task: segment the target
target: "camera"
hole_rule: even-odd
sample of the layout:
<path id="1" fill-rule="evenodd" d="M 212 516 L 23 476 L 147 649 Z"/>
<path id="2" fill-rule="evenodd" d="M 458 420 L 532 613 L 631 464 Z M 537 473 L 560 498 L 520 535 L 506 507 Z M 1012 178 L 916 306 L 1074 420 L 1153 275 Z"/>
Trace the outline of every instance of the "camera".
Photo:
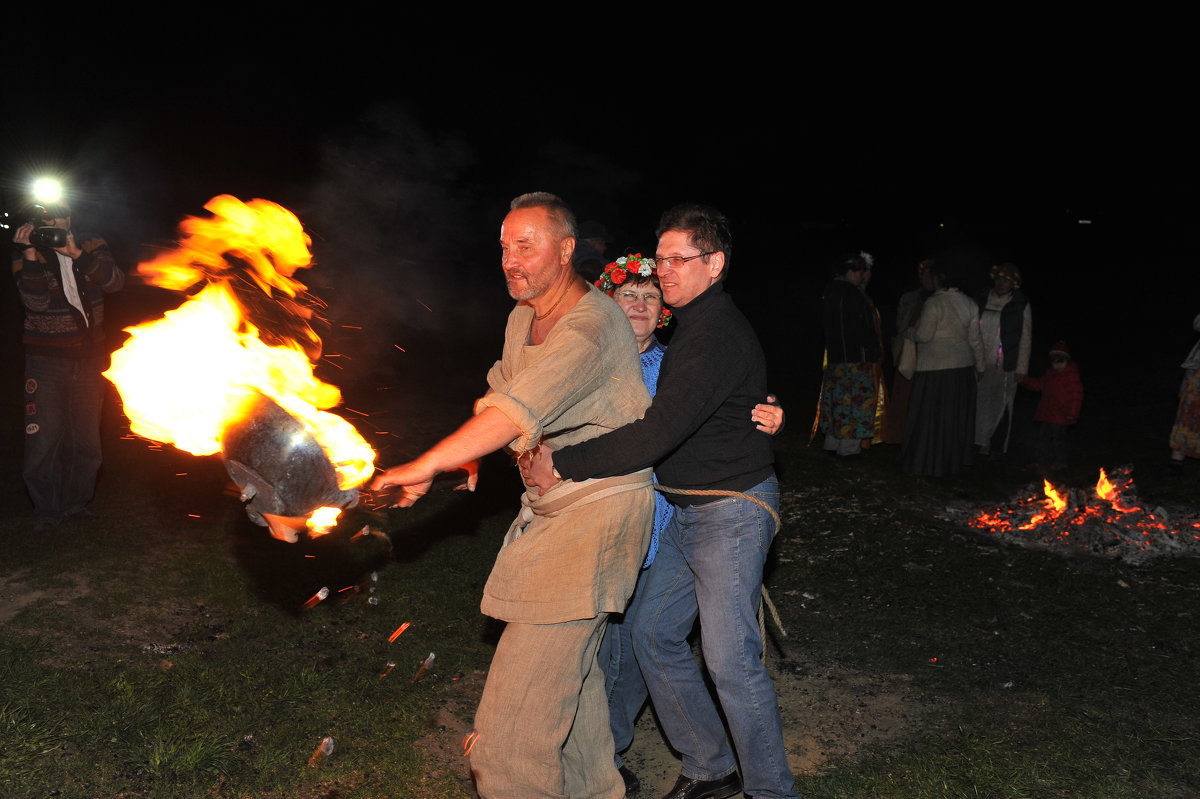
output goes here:
<path id="1" fill-rule="evenodd" d="M 68 242 L 68 230 L 50 226 L 37 227 L 31 232 L 29 237 L 31 245 L 35 247 L 58 248 L 65 247 Z"/>
<path id="2" fill-rule="evenodd" d="M 68 231 L 64 229 L 45 224 L 55 217 L 44 206 L 34 205 L 28 213 L 28 223 L 35 226 L 29 237 L 31 246 L 37 247 L 56 248 L 66 247 L 68 240 Z"/>

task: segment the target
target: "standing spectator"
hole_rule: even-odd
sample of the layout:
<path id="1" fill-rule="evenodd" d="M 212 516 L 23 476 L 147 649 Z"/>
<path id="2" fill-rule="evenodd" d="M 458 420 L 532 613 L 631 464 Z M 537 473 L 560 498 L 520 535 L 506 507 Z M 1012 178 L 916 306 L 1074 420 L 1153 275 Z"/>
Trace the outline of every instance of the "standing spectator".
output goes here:
<path id="1" fill-rule="evenodd" d="M 1083 392 L 1079 366 L 1071 359 L 1068 345 L 1060 340 L 1049 351 L 1050 366 L 1040 378 L 1028 376 L 1021 381 L 1021 386 L 1042 393 L 1034 415 L 1034 421 L 1039 423 L 1037 440 L 1035 468 L 1057 471 L 1067 468 L 1067 429 L 1078 421 L 1082 402 Z"/>
<path id="2" fill-rule="evenodd" d="M 933 261 L 926 258 L 918 264 L 917 271 L 918 287 L 903 294 L 900 298 L 897 306 L 895 335 L 892 342 L 892 353 L 895 366 L 891 388 L 888 395 L 884 442 L 891 444 L 902 444 L 916 360 L 916 344 L 904 334 L 907 329 L 915 325 L 924 302 L 938 287 Z"/>
<path id="3" fill-rule="evenodd" d="M 17 246 L 12 268 L 25 313 L 23 339 L 25 362 L 24 404 L 25 414 L 24 480 L 34 508 L 34 532 L 45 533 L 54 529 L 69 515 L 88 515 L 102 461 L 100 428 L 105 386 L 102 374 L 108 362 L 104 325 L 105 295 L 122 289 L 125 277 L 102 238 L 76 234 L 72 224 L 72 211 L 64 202 L 34 209 L 41 217 L 20 226 L 12 237 Z M 38 237 L 57 236 L 58 240 L 43 244 Z M 52 228 L 62 232 L 56 235 L 37 228 Z"/>
<path id="4" fill-rule="evenodd" d="M 682 772 L 665 799 L 725 799 L 736 794 L 787 799 L 797 796 L 784 744 L 777 696 L 762 656 L 764 644 L 757 618 L 765 562 L 775 535 L 779 492 L 770 438 L 745 422 L 767 390 L 765 357 L 752 325 L 725 290 L 732 244 L 727 217 L 710 207 L 687 203 L 668 210 L 659 222 L 656 258 L 664 301 L 672 307 L 678 326 L 664 356 L 656 396 L 642 419 L 589 441 L 561 448 L 541 446 L 532 460 L 527 482 L 553 491 L 558 483 L 625 473 L 652 464 L 676 511 L 662 533 L 656 560 L 639 584 L 643 622 L 634 632 L 634 648 L 665 736 L 682 757 Z M 688 639 L 697 620 L 706 674 L 701 670 Z M 718 705 L 710 691 L 708 676 L 716 690 Z"/>
<path id="5" fill-rule="evenodd" d="M 610 719 L 616 755 L 615 761 L 625 782 L 626 797 L 636 796 L 640 788 L 640 780 L 623 762 L 621 754 L 633 744 L 635 720 L 648 699 L 648 691 L 633 649 L 633 630 L 647 621 L 640 613 L 640 600 L 646 592 L 636 588 L 623 615 L 610 617 L 598 654 L 598 661 L 605 670 Z M 630 322 L 640 351 L 643 379 L 651 397 L 655 397 L 661 366 L 666 349 L 654 332 L 671 324 L 672 312 L 663 305 L 662 292 L 655 262 L 638 254 L 621 257 L 606 266 L 596 285 L 614 298 Z M 656 555 L 661 534 L 675 511 L 663 493 L 656 492 L 654 521 L 648 553 L 638 580 L 640 586 Z M 767 395 L 767 402 L 756 405 L 750 419 L 762 431 L 774 436 L 783 425 L 784 413 L 773 395 Z"/>
<path id="6" fill-rule="evenodd" d="M 990 455 L 993 438 L 1002 421 L 1008 419 L 1001 452 L 1007 453 L 1013 420 L 1013 407 L 1018 384 L 1028 373 L 1032 336 L 1032 321 L 1030 304 L 1020 289 L 1022 281 L 1020 270 L 1012 263 L 1004 263 L 991 268 L 992 287 L 977 297 L 980 314 L 979 320 L 986 360 L 986 369 L 978 385 L 975 442 L 981 455 Z"/>
<path id="7" fill-rule="evenodd" d="M 977 381 L 984 368 L 984 352 L 978 322 L 978 305 L 960 290 L 947 270 L 939 262 L 933 267 L 939 287 L 924 303 L 916 324 L 904 333 L 917 343 L 917 359 L 909 408 L 902 457 L 904 471 L 911 475 L 951 476 L 973 463 Z"/>
<path id="8" fill-rule="evenodd" d="M 841 257 L 835 266 L 835 275 L 823 291 L 823 323 L 826 347 L 826 360 L 820 400 L 818 431 L 824 435 L 823 449 L 840 456 L 857 456 L 876 436 L 879 399 L 879 374 L 882 352 L 877 313 L 863 290 L 869 278 L 873 260 L 869 254 L 861 252 Z"/>
<path id="9" fill-rule="evenodd" d="M 469 755 L 478 793 L 484 799 L 550 799 L 554 797 L 620 797 L 625 790 L 614 760 L 603 673 L 595 657 L 609 614 L 624 611 L 647 550 L 654 504 L 649 465 L 626 476 L 569 484 L 556 491 L 527 491 L 486 583 L 480 610 L 505 622 L 475 716 L 475 739 Z M 488 392 L 476 402 L 475 416 L 414 461 L 387 469 L 371 484 L 374 490 L 401 488 L 399 506 L 410 506 L 427 492 L 435 475 L 506 447 L 523 458 L 545 438 L 573 445 L 640 418 L 649 403 L 630 324 L 614 301 L 580 279 L 572 267 L 576 226 L 572 212 L 554 194 L 534 193 L 515 198 L 501 228 L 501 263 L 510 296 L 518 301 L 509 316 L 501 358 L 487 373 Z"/>
<path id="10" fill-rule="evenodd" d="M 1200 458 L 1200 342 L 1198 340 L 1181 366 L 1186 371 L 1179 391 L 1179 402 L 1176 417 L 1169 437 L 1170 455 L 1168 463 L 1173 471 L 1181 471 L 1185 457 Z M 1193 329 L 1200 332 L 1200 313 L 1193 319 Z"/>

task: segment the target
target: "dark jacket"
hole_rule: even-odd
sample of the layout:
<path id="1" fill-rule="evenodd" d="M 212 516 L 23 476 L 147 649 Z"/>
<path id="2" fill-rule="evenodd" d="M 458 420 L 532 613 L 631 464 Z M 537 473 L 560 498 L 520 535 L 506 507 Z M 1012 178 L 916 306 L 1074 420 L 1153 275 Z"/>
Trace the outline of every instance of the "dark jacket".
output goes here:
<path id="1" fill-rule="evenodd" d="M 711 489 L 746 491 L 774 474 L 771 438 L 750 422 L 752 409 L 767 393 L 765 357 L 753 328 L 718 281 L 686 306 L 673 309 L 678 325 L 663 358 L 655 398 L 643 418 L 598 437 L 554 452 L 554 465 L 563 477 L 576 480 L 619 475 L 654 465 L 658 482 L 667 487 L 696 490 Z M 722 497 L 666 494 L 675 505 L 702 504 Z"/>
<path id="2" fill-rule="evenodd" d="M 116 264 L 105 241 L 99 237 L 78 240 L 82 255 L 74 260 L 72 266 L 84 313 L 70 304 L 63 288 L 58 254 L 51 249 L 37 248 L 35 260 L 24 260 L 23 249 L 17 251 L 12 265 L 21 300 L 25 308 L 23 343 L 26 354 L 72 358 L 86 358 L 105 354 L 104 295 L 120 290 L 124 284 L 125 274 Z"/>
<path id="3" fill-rule="evenodd" d="M 1014 289 L 1011 298 L 1001 309 L 1000 328 L 1000 338 L 1003 354 L 1003 371 L 1012 372 L 1016 370 L 1019 357 L 1019 347 L 1023 328 L 1024 312 L 1029 300 L 1018 289 Z M 976 298 L 980 311 L 980 317 L 987 309 L 987 301 L 991 290 L 984 290 Z"/>
<path id="4" fill-rule="evenodd" d="M 868 363 L 879 362 L 882 357 L 880 334 L 876 327 L 874 310 L 865 294 L 850 282 L 835 278 L 827 284 L 823 294 L 823 326 L 829 363 Z"/>

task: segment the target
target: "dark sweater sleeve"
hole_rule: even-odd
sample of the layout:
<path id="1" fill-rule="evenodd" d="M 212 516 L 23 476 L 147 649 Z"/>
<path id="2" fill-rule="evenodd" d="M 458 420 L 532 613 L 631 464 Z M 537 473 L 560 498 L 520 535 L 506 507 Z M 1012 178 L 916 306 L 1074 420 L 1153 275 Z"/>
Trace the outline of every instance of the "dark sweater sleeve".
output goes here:
<path id="1" fill-rule="evenodd" d="M 654 465 L 668 455 L 701 426 L 721 405 L 743 378 L 746 360 L 735 343 L 712 331 L 707 330 L 682 342 L 671 343 L 664 360 L 656 395 L 643 418 L 594 439 L 555 451 L 553 458 L 554 466 L 563 477 L 575 480 L 621 475 Z"/>
<path id="2" fill-rule="evenodd" d="M 98 286 L 106 293 L 112 293 L 121 289 L 125 281 L 125 273 L 116 263 L 105 241 L 99 238 L 94 238 L 86 241 L 81 248 L 83 251 L 76 264 L 87 279 Z"/>

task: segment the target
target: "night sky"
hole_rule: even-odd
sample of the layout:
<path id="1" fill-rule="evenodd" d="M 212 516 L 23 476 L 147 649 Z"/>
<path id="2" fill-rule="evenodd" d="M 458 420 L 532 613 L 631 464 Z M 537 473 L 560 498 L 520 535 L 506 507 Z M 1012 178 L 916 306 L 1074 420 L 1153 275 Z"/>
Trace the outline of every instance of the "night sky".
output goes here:
<path id="1" fill-rule="evenodd" d="M 886 317 L 923 257 L 943 257 L 965 274 L 967 287 L 983 286 L 989 265 L 1012 260 L 1022 269 L 1034 312 L 1036 354 L 1066 337 L 1085 369 L 1118 372 L 1131 358 L 1174 369 L 1194 339 L 1190 320 L 1200 310 L 1196 202 L 1200 179 L 1189 129 L 1166 119 L 1159 96 L 1142 88 L 1064 69 L 1018 78 L 1005 69 L 983 70 L 966 81 L 955 69 L 898 77 L 885 63 L 857 71 L 835 63 L 799 63 L 782 54 L 723 65 L 656 67 L 643 56 L 581 64 L 576 56 L 532 65 L 505 52 L 464 54 L 458 46 L 372 53 L 350 62 L 328 53 L 295 51 L 273 60 L 226 42 L 222 61 L 205 51 L 149 41 L 109 63 L 23 57 L 6 89 L 0 185 L 4 209 L 18 211 L 29 176 L 46 169 L 66 177 L 78 226 L 102 233 L 127 268 L 174 236 L 176 224 L 217 194 L 273 200 L 296 212 L 311 235 L 317 266 L 300 275 L 327 303 L 331 321 L 365 326 L 376 343 L 358 342 L 361 356 L 371 360 L 398 341 L 451 353 L 458 342 L 495 357 L 509 301 L 499 274 L 496 237 L 509 198 L 531 189 L 557 192 L 585 219 L 601 220 L 615 236 L 609 254 L 654 248 L 653 230 L 660 212 L 680 200 L 706 201 L 730 215 L 735 245 L 728 288 L 759 328 L 776 376 L 815 383 L 820 367 L 819 296 L 834 255 L 864 249 L 877 259 L 870 291 Z M 152 310 L 154 290 L 131 291 L 116 313 L 130 319 Z"/>

